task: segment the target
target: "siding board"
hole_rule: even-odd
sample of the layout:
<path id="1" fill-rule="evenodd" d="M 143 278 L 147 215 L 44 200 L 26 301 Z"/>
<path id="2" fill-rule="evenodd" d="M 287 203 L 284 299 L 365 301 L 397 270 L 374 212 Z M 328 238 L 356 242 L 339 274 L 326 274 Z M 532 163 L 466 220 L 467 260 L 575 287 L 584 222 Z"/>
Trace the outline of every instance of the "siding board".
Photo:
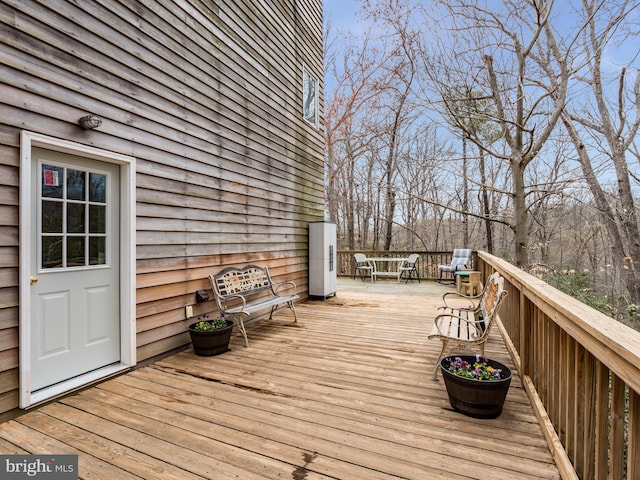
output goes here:
<path id="1" fill-rule="evenodd" d="M 4 146 L 0 146 L 0 157 L 2 157 L 3 163 L 0 167 L 0 185 L 18 186 L 19 176 L 18 164 L 19 162 L 19 155 L 16 149 Z"/>
<path id="2" fill-rule="evenodd" d="M 18 209 L 13 205 L 0 205 L 0 227 L 4 225 L 18 225 Z"/>
<path id="3" fill-rule="evenodd" d="M 3 243 L 0 246 L 0 267 L 4 268 L 7 267 L 18 267 L 18 250 L 17 246 L 9 246 Z"/>
<path id="4" fill-rule="evenodd" d="M 0 268 L 0 285 L 5 285 L 12 286 L 18 284 L 18 268 Z"/>
<path id="5" fill-rule="evenodd" d="M 18 326 L 18 315 L 17 308 L 16 307 L 12 308 L 8 308 L 0 309 L 0 329 L 12 328 Z"/>
<path id="6" fill-rule="evenodd" d="M 0 331 L 0 355 L 4 351 L 10 349 L 18 348 L 18 328 L 6 328 Z"/>
<path id="7" fill-rule="evenodd" d="M 18 384 L 18 380 L 17 369 L 13 369 L 0 373 L 0 394 L 3 394 L 16 388 Z"/>

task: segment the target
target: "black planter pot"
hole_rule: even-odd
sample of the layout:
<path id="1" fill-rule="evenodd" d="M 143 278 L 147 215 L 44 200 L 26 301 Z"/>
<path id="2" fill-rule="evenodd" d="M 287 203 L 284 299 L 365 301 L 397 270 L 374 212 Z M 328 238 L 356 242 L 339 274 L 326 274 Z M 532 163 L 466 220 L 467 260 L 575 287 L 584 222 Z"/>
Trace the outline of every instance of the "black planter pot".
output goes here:
<path id="1" fill-rule="evenodd" d="M 195 355 L 200 356 L 214 356 L 225 352 L 229 350 L 228 346 L 229 344 L 234 322 L 230 320 L 226 320 L 227 326 L 223 328 L 209 331 L 201 331 L 193 329 L 197 322 L 189 325 L 189 332 Z"/>
<path id="2" fill-rule="evenodd" d="M 501 413 L 512 378 L 511 370 L 503 364 L 492 360 L 486 361 L 489 366 L 502 371 L 503 379 L 495 381 L 470 379 L 458 376 L 448 371 L 448 367 L 451 361 L 457 357 L 470 363 L 476 362 L 476 356 L 466 356 L 456 355 L 444 358 L 440 361 L 440 366 L 447 390 L 451 406 L 457 411 L 471 417 L 480 418 L 497 418 Z"/>

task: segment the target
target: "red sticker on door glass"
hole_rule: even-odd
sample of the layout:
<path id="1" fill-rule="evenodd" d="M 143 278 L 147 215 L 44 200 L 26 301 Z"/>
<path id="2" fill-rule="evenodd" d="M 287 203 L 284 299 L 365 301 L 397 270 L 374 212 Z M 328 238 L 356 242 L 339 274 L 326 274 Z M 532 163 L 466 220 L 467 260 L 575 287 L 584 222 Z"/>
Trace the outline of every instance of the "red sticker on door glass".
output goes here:
<path id="1" fill-rule="evenodd" d="M 47 186 L 59 186 L 58 177 L 58 172 L 54 170 L 44 170 L 44 185 Z"/>

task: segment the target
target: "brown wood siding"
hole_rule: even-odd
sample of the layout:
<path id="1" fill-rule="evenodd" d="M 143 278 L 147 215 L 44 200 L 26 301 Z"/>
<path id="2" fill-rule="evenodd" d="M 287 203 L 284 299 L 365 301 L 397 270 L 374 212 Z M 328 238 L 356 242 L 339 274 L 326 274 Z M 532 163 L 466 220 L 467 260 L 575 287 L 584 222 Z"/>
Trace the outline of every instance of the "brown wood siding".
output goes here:
<path id="1" fill-rule="evenodd" d="M 229 265 L 255 263 L 269 266 L 276 280 L 294 280 L 305 297 L 307 285 L 307 222 L 322 219 L 324 205 L 322 128 L 316 130 L 302 119 L 302 64 L 317 78 L 322 106 L 322 0 L 282 0 L 266 2 L 255 0 L 98 0 L 90 3 L 55 0 L 0 0 L 0 413 L 17 406 L 18 318 L 19 150 L 21 130 L 28 130 L 136 157 L 137 354 L 140 361 L 189 343 L 183 307 L 195 301 L 195 290 L 208 288 L 207 275 Z M 103 118 L 101 127 L 87 132 L 77 126 L 78 119 L 91 112 Z M 212 303 L 196 305 L 196 315 L 214 309 Z"/>

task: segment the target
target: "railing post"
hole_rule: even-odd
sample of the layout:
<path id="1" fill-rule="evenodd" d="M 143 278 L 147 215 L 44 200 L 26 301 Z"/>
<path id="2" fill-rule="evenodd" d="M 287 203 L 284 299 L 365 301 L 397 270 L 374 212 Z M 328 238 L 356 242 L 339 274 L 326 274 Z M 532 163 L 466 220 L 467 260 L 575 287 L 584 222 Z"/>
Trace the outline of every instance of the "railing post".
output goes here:
<path id="1" fill-rule="evenodd" d="M 624 453 L 625 449 L 624 432 L 625 406 L 625 384 L 614 374 L 612 374 L 611 402 L 610 431 L 609 446 L 610 444 L 610 473 L 609 478 L 614 479 L 624 479 Z"/>
<path id="2" fill-rule="evenodd" d="M 522 288 L 519 288 L 519 330 L 520 334 L 519 339 L 519 346 L 520 366 L 519 364 L 520 375 L 530 375 L 530 362 L 529 355 L 530 349 L 529 342 L 535 341 L 532 331 L 531 311 L 527 297 L 523 293 Z"/>
<path id="3" fill-rule="evenodd" d="M 608 422 L 609 402 L 609 371 L 600 361 L 596 360 L 595 373 L 596 391 L 595 396 L 594 445 L 593 449 L 594 461 L 594 474 L 592 478 L 601 479 L 607 478 L 608 468 L 608 431 L 607 426 Z"/>
<path id="4" fill-rule="evenodd" d="M 628 455 L 627 479 L 633 479 L 640 478 L 640 395 L 630 388 L 629 397 L 629 421 L 628 444 L 629 448 Z"/>

